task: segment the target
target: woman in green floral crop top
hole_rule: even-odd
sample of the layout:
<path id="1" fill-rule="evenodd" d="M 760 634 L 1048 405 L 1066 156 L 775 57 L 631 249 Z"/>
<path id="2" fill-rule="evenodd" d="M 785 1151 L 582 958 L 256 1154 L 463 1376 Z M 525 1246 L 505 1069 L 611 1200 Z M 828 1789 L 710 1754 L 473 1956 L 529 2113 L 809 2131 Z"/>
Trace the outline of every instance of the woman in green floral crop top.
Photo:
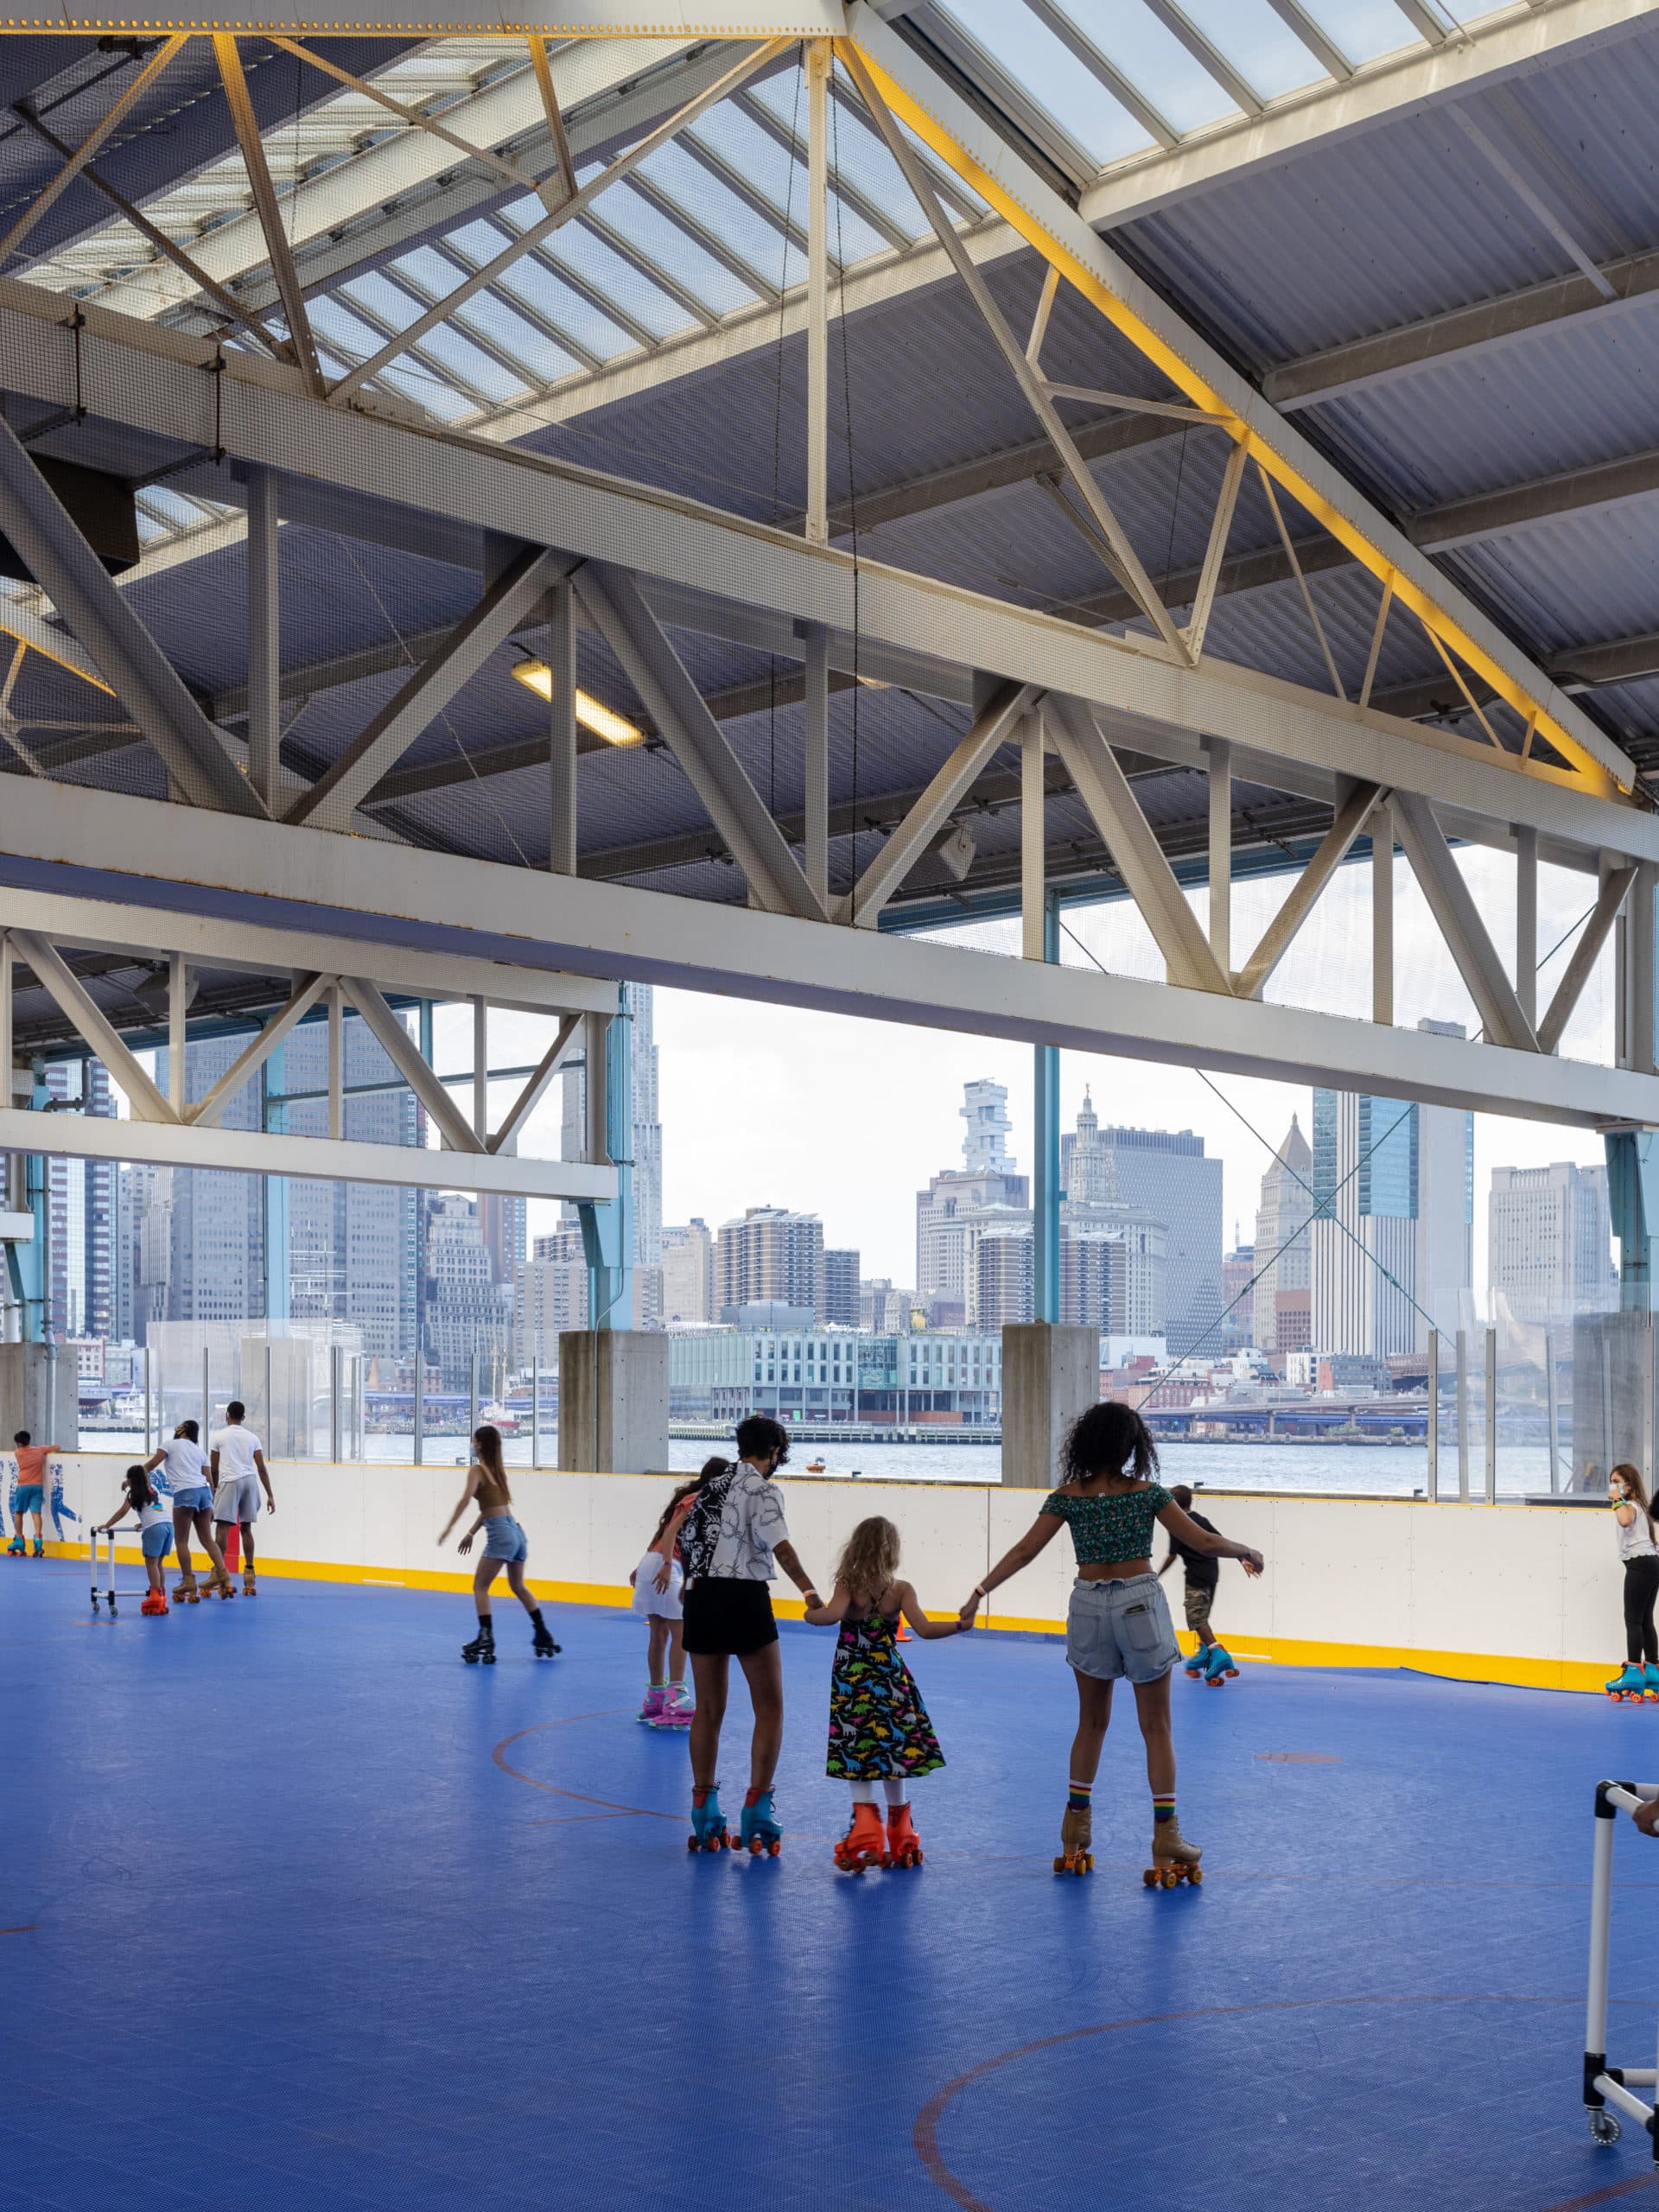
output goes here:
<path id="1" fill-rule="evenodd" d="M 1066 1523 L 1071 1527 L 1079 1573 L 1068 1610 L 1067 1656 L 1077 1682 L 1080 1718 L 1071 1754 L 1070 1789 L 1055 1871 L 1081 1874 L 1092 1870 L 1090 1795 L 1109 1719 L 1114 1681 L 1126 1677 L 1134 1689 L 1154 1805 L 1153 1864 L 1147 1881 L 1198 1880 L 1200 1848 L 1182 1838 L 1175 1809 L 1175 1760 L 1170 1720 L 1169 1681 L 1179 1652 L 1166 1600 L 1151 1562 L 1154 1522 L 1192 1550 L 1240 1560 L 1248 1576 L 1262 1573 L 1262 1554 L 1196 1524 L 1154 1479 L 1158 1455 L 1147 1424 L 1133 1408 L 1114 1402 L 1096 1405 L 1078 1418 L 1062 1448 L 1064 1483 L 1046 1498 L 1033 1528 L 988 1573 L 960 1611 L 969 1624 L 991 1591 L 1029 1565 Z"/>

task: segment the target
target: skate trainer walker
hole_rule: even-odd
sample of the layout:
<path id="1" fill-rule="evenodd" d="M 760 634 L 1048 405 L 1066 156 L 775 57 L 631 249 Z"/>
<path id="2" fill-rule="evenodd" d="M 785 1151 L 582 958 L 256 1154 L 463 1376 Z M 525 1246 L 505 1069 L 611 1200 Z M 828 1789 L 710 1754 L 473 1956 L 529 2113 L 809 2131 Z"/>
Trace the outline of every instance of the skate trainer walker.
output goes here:
<path id="1" fill-rule="evenodd" d="M 1611 2145 L 1621 2135 L 1620 2112 L 1644 2126 L 1653 2142 L 1656 2165 L 1659 2168 L 1659 2130 L 1656 2129 L 1655 2107 L 1634 2093 L 1634 2085 L 1647 2087 L 1652 2095 L 1659 2078 L 1659 2068 L 1610 2067 L 1606 2060 L 1606 2040 L 1612 1859 L 1616 1820 L 1619 1808 L 1633 1811 L 1641 1804 L 1659 1798 L 1659 1783 L 1603 1781 L 1596 1789 L 1586 2028 L 1582 2092 L 1591 2134 L 1599 2144 Z"/>

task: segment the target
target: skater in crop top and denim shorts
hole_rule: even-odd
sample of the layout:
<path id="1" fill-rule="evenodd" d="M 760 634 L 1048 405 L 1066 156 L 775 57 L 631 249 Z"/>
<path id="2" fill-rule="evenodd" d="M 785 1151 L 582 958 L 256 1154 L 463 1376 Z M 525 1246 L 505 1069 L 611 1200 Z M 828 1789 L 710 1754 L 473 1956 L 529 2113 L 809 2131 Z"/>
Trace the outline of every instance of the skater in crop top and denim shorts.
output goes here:
<path id="1" fill-rule="evenodd" d="M 1261 1554 L 1196 1524 L 1154 1480 L 1158 1454 L 1141 1414 L 1121 1403 L 1091 1407 L 1074 1425 L 1062 1450 L 1064 1483 L 1046 1498 L 1033 1528 L 985 1577 L 961 1611 L 968 1622 L 990 1592 L 1029 1565 L 1065 1524 L 1071 1528 L 1078 1570 L 1067 1612 L 1067 1656 L 1076 1680 L 1079 1712 L 1057 1871 L 1083 1874 L 1091 1870 L 1091 1791 L 1110 1715 L 1113 1684 L 1125 1678 L 1134 1689 L 1153 1799 L 1153 1862 L 1147 1881 L 1197 1880 L 1200 1848 L 1182 1838 L 1176 1814 L 1175 1764 L 1169 1709 L 1169 1679 L 1179 1654 L 1169 1610 L 1151 1558 L 1154 1523 L 1195 1551 L 1240 1560 L 1249 1576 L 1262 1571 Z"/>

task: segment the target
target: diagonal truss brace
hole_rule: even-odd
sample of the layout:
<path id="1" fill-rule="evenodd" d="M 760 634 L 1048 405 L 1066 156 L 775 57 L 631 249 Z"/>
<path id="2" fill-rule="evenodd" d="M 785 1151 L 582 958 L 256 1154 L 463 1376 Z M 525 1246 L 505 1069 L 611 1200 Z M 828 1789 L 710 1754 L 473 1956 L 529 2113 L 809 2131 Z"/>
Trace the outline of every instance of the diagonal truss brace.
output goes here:
<path id="1" fill-rule="evenodd" d="M 264 806 L 230 758 L 221 734 L 206 716 L 86 541 L 9 424 L 0 418 L 0 524 L 29 570 L 163 762 L 181 794 L 193 805 L 264 816 Z"/>
<path id="2" fill-rule="evenodd" d="M 491 655 L 530 614 L 545 593 L 561 580 L 571 564 L 559 555 L 525 546 L 512 556 L 493 583 L 435 652 L 420 662 L 404 685 L 319 780 L 295 802 L 285 819 L 344 830 L 355 810 Z"/>
<path id="3" fill-rule="evenodd" d="M 283 306 L 283 316 L 308 389 L 320 393 L 322 381 L 305 302 L 281 207 L 267 162 L 263 137 L 244 73 L 237 37 L 231 32 L 217 31 L 212 35 L 213 46 L 260 226 Z"/>
<path id="4" fill-rule="evenodd" d="M 175 32 L 151 54 L 78 148 L 69 152 L 64 166 L 45 188 L 33 195 L 0 240 L 0 265 L 3 265 L 18 250 L 28 235 L 84 168 L 126 116 L 188 43 L 188 33 Z"/>
<path id="5" fill-rule="evenodd" d="M 1542 1052 L 1554 1053 L 1639 872 L 1635 865 L 1624 865 L 1610 868 L 1603 877 L 1597 899 L 1538 1029 L 1538 1043 Z"/>
<path id="6" fill-rule="evenodd" d="M 1076 698 L 1051 695 L 1045 706 L 1045 719 L 1062 762 L 1111 853 L 1113 861 L 1165 957 L 1170 983 L 1231 997 L 1232 983 L 1220 965 L 1122 768 L 1088 704 Z"/>
<path id="7" fill-rule="evenodd" d="M 1001 744 L 1014 732 L 1021 717 L 1042 696 L 1037 687 L 1005 683 L 997 685 L 968 729 L 836 911 L 835 919 L 874 929 L 887 901 L 900 887 L 931 842 Z"/>
<path id="8" fill-rule="evenodd" d="M 574 585 L 583 607 L 610 648 L 734 858 L 759 902 L 769 912 L 823 921 L 826 911 L 730 744 L 631 575 L 610 564 L 590 562 L 575 572 Z"/>
<path id="9" fill-rule="evenodd" d="M 561 1017 L 554 1039 L 534 1071 L 525 1082 L 500 1126 L 487 1139 L 485 1149 L 493 1154 L 512 1150 L 517 1137 L 573 1048 L 585 1017 L 579 1013 L 569 1013 Z"/>
<path id="10" fill-rule="evenodd" d="M 448 1148 L 461 1153 L 483 1153 L 486 1147 L 408 1035 L 408 1032 L 375 984 L 361 977 L 343 975 L 337 981 L 383 1048 L 396 1070 L 435 1124 Z"/>
<path id="11" fill-rule="evenodd" d="M 219 1115 L 333 983 L 334 978 L 315 973 L 297 981 L 289 1000 L 251 1041 L 240 1056 L 199 1103 L 184 1109 L 183 1119 L 190 1126 L 217 1126 Z"/>
<path id="12" fill-rule="evenodd" d="M 1007 324 L 979 270 L 940 203 L 928 175 L 851 42 L 842 41 L 838 48 L 868 112 L 947 257 L 964 286 L 1111 552 L 1113 566 L 1170 652 L 1183 663 L 1188 658 L 1186 645 L 1135 550 L 1055 408 L 1046 384 Z"/>
<path id="13" fill-rule="evenodd" d="M 1540 1041 L 1523 1010 L 1430 804 L 1419 795 L 1396 790 L 1391 800 L 1398 836 L 1428 906 L 1480 1014 L 1487 1039 L 1497 1044 L 1536 1052 Z"/>
<path id="14" fill-rule="evenodd" d="M 35 932 L 13 929 L 7 933 L 12 950 L 23 959 L 127 1097 L 135 1119 L 155 1122 L 176 1122 L 180 1118 L 86 988 L 55 949 Z M 10 1107 L 10 1097 L 0 1103 Z"/>
<path id="15" fill-rule="evenodd" d="M 1351 785 L 1340 801 L 1328 832 L 1296 880 L 1244 967 L 1233 978 L 1236 995 L 1256 1000 L 1262 992 L 1385 794 L 1382 787 L 1371 782 Z"/>

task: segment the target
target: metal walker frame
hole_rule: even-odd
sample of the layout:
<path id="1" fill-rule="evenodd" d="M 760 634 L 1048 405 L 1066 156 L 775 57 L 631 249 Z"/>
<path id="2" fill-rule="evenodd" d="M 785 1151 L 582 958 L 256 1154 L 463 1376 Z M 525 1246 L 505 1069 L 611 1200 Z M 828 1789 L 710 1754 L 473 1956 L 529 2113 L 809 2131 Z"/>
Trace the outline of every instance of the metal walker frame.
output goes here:
<path id="1" fill-rule="evenodd" d="M 94 1618 L 98 1614 L 101 1599 L 106 1603 L 111 1619 L 118 1618 L 117 1586 L 116 1532 L 93 1529 L 89 1535 L 91 1553 L 91 1601 Z M 105 1544 L 107 1554 L 107 1590 L 105 1586 L 105 1563 L 99 1560 L 100 1535 Z M 149 1586 L 146 1570 L 143 1588 L 120 1593 L 142 1599 Z"/>
<path id="2" fill-rule="evenodd" d="M 1656 2126 L 1656 2108 L 1634 2093 L 1633 2084 L 1646 2087 L 1652 2094 L 1659 2082 L 1659 2064 L 1643 2068 L 1610 2066 L 1606 2059 L 1609 1958 L 1611 1901 L 1611 1878 L 1615 1824 L 1619 1809 L 1632 1811 L 1659 1797 L 1659 1784 L 1603 1780 L 1596 1789 L 1587 2007 L 1582 2094 L 1591 2134 L 1599 2144 L 1610 2145 L 1620 2139 L 1620 2113 L 1643 2126 L 1652 2143 L 1656 2169 L 1659 2171 L 1659 2126 Z"/>

